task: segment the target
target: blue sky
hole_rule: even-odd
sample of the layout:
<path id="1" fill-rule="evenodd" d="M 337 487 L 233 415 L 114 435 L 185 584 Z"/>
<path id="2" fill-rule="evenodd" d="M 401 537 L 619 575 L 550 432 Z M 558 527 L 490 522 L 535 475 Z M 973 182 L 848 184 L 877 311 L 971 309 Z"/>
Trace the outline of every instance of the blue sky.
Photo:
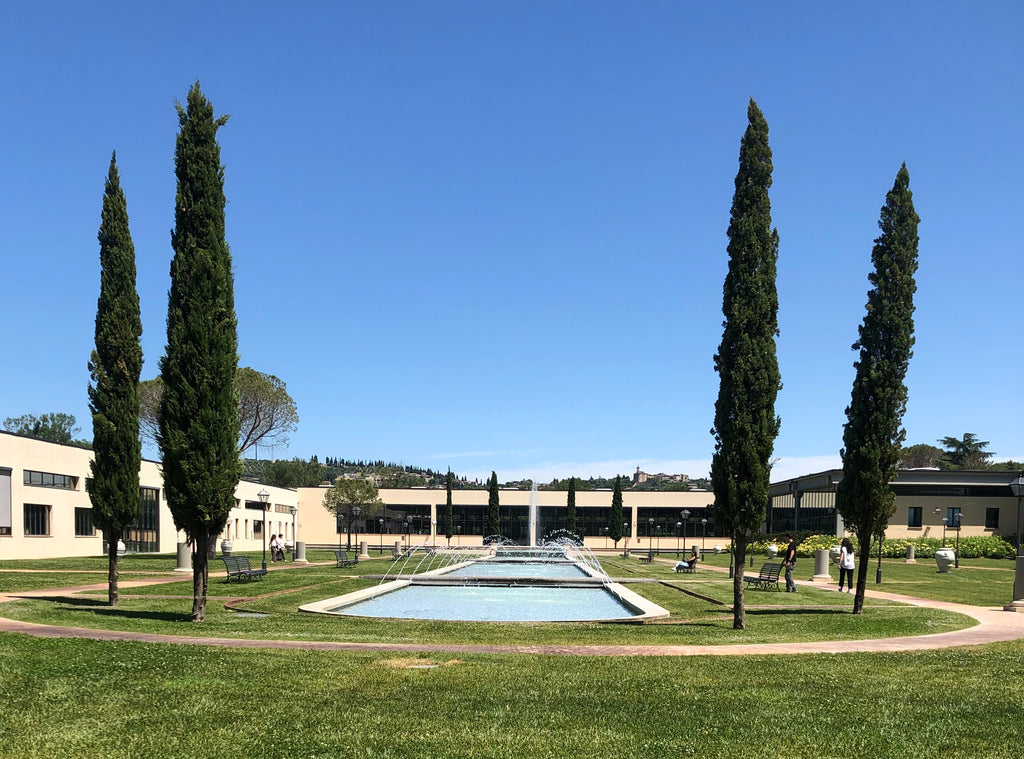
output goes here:
<path id="1" fill-rule="evenodd" d="M 64 410 L 90 430 L 86 391 L 99 277 L 97 232 L 103 183 L 111 151 L 116 149 L 138 262 L 146 378 L 155 376 L 164 345 L 174 187 L 175 98 L 182 101 L 194 80 L 229 122 L 220 132 L 234 265 L 241 363 L 283 378 L 302 418 L 288 449 L 262 450 L 261 456 L 378 458 L 498 478 L 608 475 L 635 469 L 706 474 L 718 380 L 711 361 L 721 336 L 721 290 L 727 264 L 725 236 L 748 97 L 757 100 L 769 123 L 774 158 L 773 219 L 780 236 L 780 431 L 775 479 L 836 465 L 853 375 L 853 344 L 862 319 L 880 208 L 904 160 L 921 221 L 915 352 L 909 375 L 908 444 L 974 431 L 1002 458 L 1023 459 L 1021 382 L 1024 354 L 1013 337 L 1021 325 L 1022 118 L 1024 9 L 1019 3 L 788 3 L 383 1 L 363 2 L 8 3 L 0 15 L 1 121 L 0 248 L 3 264 L 4 371 L 0 372 L 0 417 Z"/>

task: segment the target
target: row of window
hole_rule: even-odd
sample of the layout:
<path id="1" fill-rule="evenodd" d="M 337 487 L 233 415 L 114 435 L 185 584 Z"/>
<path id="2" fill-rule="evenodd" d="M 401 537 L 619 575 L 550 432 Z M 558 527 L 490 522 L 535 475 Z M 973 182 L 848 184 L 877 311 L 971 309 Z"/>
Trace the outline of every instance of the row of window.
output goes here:
<path id="1" fill-rule="evenodd" d="M 908 507 L 908 522 L 907 526 L 910 528 L 921 528 L 923 517 L 923 507 L 916 506 Z M 999 515 L 1000 509 L 997 507 L 987 507 L 985 511 L 985 529 L 999 529 Z M 961 512 L 960 507 L 949 507 L 946 511 L 945 524 L 953 529 L 959 523 Z"/>
<path id="2" fill-rule="evenodd" d="M 24 470 L 23 475 L 23 484 L 29 486 L 45 487 L 52 488 L 70 490 L 77 490 L 78 482 L 78 477 L 69 475 L 59 474 L 28 470 Z"/>
<path id="3" fill-rule="evenodd" d="M 140 490 L 140 514 L 136 522 L 125 529 L 125 541 L 133 551 L 158 551 L 159 503 L 159 489 L 143 487 Z M 51 536 L 51 506 L 43 504 L 23 504 L 24 534 L 28 536 Z M 76 507 L 74 511 L 75 536 L 90 537 L 96 534 L 91 508 Z"/>

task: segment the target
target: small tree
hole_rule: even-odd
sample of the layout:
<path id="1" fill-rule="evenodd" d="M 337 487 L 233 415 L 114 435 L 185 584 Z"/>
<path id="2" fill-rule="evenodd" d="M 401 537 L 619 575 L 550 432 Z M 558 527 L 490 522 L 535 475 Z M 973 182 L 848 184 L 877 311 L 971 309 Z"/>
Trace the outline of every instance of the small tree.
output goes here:
<path id="1" fill-rule="evenodd" d="M 607 526 L 609 535 L 616 547 L 618 542 L 623 536 L 623 508 L 621 476 L 617 475 L 614 481 L 613 491 Z"/>
<path id="2" fill-rule="evenodd" d="M 346 546 L 351 549 L 351 529 L 355 507 L 359 508 L 359 516 L 365 519 L 371 519 L 386 506 L 379 497 L 378 488 L 371 482 L 364 479 L 347 479 L 338 477 L 333 486 L 325 492 L 322 503 L 325 509 L 335 515 L 336 520 L 340 517 L 346 521 L 348 535 Z M 341 533 L 339 524 L 339 545 Z"/>
<path id="3" fill-rule="evenodd" d="M 92 381 L 88 390 L 92 415 L 94 456 L 90 466 L 92 477 L 85 482 L 90 497 L 94 524 L 103 531 L 108 550 L 108 601 L 110 606 L 118 606 L 118 546 L 126 527 L 137 520 L 140 512 L 139 472 L 141 457 L 137 387 L 143 359 L 140 341 L 142 327 L 136 281 L 135 251 L 130 234 L 125 196 L 120 188 L 115 153 L 111 159 L 105 186 L 99 232 L 101 279 L 95 326 L 95 346 L 89 364 Z"/>
<path id="4" fill-rule="evenodd" d="M 895 507 L 895 496 L 890 485 L 902 456 L 901 445 L 906 435 L 902 425 L 908 394 L 904 380 L 913 348 L 913 296 L 917 286 L 914 277 L 918 263 L 918 216 L 915 211 L 909 185 L 909 174 L 904 163 L 882 209 L 879 224 L 882 233 L 874 242 L 866 315 L 859 329 L 859 339 L 853 346 L 859 353 L 843 437 L 843 478 L 837 488 L 836 504 L 839 512 L 858 538 L 861 553 L 854 606 L 855 615 L 862 612 L 872 538 L 883 534 Z"/>
<path id="5" fill-rule="evenodd" d="M 488 482 L 488 509 L 486 515 L 486 522 L 484 526 L 484 532 L 485 536 L 501 534 L 499 492 L 498 479 L 496 473 L 492 471 L 492 475 Z"/>
<path id="6" fill-rule="evenodd" d="M 574 534 L 577 534 L 576 492 L 574 477 L 570 477 L 567 494 L 566 529 Z"/>

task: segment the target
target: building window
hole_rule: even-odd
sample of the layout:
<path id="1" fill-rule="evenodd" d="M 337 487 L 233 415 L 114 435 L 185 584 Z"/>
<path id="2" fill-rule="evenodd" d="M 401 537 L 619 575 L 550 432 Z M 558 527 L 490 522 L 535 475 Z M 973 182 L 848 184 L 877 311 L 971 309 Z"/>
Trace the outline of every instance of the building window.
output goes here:
<path id="1" fill-rule="evenodd" d="M 31 486 L 44 487 L 69 490 L 77 490 L 78 478 L 74 476 L 27 470 L 24 470 L 23 477 L 23 481 L 24 485 Z"/>
<path id="2" fill-rule="evenodd" d="M 986 508 L 985 521 L 985 529 L 998 529 L 999 525 L 999 516 L 1000 508 Z"/>
<path id="3" fill-rule="evenodd" d="M 159 489 L 148 487 L 140 487 L 140 511 L 138 519 L 132 524 L 127 526 L 123 532 L 123 540 L 128 551 L 135 552 L 155 552 L 159 550 Z"/>
<path id="4" fill-rule="evenodd" d="M 46 505 L 28 504 L 24 504 L 24 527 L 25 535 L 39 535 L 46 536 L 50 534 L 50 522 L 49 518 L 50 510 L 50 506 Z"/>
<path id="5" fill-rule="evenodd" d="M 75 507 L 75 536 L 95 536 L 95 531 L 92 516 L 92 508 L 87 508 Z"/>
<path id="6" fill-rule="evenodd" d="M 956 529 L 960 523 L 961 515 L 961 507 L 949 507 L 947 510 L 947 525 L 949 529 Z"/>
<path id="7" fill-rule="evenodd" d="M 922 528 L 922 507 L 912 507 L 914 506 L 908 508 L 908 521 L 907 526 L 910 528 Z"/>

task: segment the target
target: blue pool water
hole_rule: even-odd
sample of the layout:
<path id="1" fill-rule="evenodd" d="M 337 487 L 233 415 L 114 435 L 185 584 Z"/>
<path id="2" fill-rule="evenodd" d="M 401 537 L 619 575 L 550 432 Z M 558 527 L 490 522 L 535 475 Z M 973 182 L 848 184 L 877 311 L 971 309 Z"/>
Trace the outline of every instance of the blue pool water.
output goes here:
<path id="1" fill-rule="evenodd" d="M 604 588 L 589 588 L 529 585 L 523 586 L 443 586 L 411 585 L 352 605 L 332 608 L 327 610 L 355 616 L 401 618 L 459 621 L 574 621 L 618 619 L 637 615 Z"/>
<path id="2" fill-rule="evenodd" d="M 445 577 L 467 576 L 472 577 L 516 577 L 573 578 L 584 577 L 588 575 L 575 564 L 566 562 L 493 561 L 478 561 L 464 567 L 445 573 Z"/>

